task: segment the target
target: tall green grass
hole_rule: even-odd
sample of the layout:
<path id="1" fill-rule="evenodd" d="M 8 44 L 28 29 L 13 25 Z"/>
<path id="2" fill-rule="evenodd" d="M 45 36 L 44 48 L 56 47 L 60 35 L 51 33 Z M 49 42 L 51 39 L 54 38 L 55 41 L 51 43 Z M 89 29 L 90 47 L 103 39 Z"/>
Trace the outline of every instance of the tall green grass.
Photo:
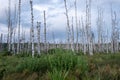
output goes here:
<path id="1" fill-rule="evenodd" d="M 73 55 L 76 54 L 71 51 L 72 50 L 57 49 L 53 49 L 52 51 L 48 51 L 48 53 L 47 54 L 37 55 L 33 58 L 32 58 L 31 54 L 24 54 L 26 53 L 15 55 L 0 55 L 0 80 L 1 80 L 6 77 L 11 74 L 18 73 L 22 75 L 23 73 L 24 75 L 26 71 L 31 74 L 34 73 L 36 73 L 37 74 L 39 79 L 41 80 L 41 78 L 42 77 L 46 77 L 42 79 L 49 80 L 98 80 L 96 79 L 103 80 L 108 80 L 112 79 L 115 80 L 119 80 L 120 76 L 120 54 L 96 54 L 92 56 L 86 55 Z M 10 75 L 9 77 L 11 77 Z M 15 80 L 14 78 L 13 80 Z M 24 78 L 23 80 L 25 80 Z"/>

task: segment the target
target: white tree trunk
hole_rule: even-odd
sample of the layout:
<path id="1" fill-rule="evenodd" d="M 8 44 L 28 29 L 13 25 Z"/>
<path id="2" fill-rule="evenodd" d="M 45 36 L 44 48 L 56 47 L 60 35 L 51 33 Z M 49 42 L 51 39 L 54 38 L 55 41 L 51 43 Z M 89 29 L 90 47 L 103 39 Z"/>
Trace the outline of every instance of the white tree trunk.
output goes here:
<path id="1" fill-rule="evenodd" d="M 46 14 L 44 10 L 44 50 L 47 51 L 47 46 L 46 33 Z"/>
<path id="2" fill-rule="evenodd" d="M 17 54 L 20 53 L 20 30 L 21 18 L 21 0 L 19 0 L 19 10 L 18 17 L 19 15 L 18 27 L 18 39 L 17 50 Z"/>
<path id="3" fill-rule="evenodd" d="M 67 6 L 66 0 L 64 0 L 64 3 L 66 12 L 65 13 L 67 21 L 67 49 L 71 48 L 70 47 L 70 36 L 71 34 L 70 29 L 69 18 Z"/>
<path id="4" fill-rule="evenodd" d="M 98 8 L 98 16 L 97 23 L 98 35 L 98 52 L 102 52 L 103 48 L 102 45 L 103 47 L 103 42 L 102 44 L 103 40 L 102 42 L 103 38 L 102 40 L 103 36 L 102 38 L 103 34 L 103 28 L 102 30 L 103 26 L 103 12 L 101 8 Z"/>
<path id="5" fill-rule="evenodd" d="M 40 27 L 41 23 L 39 22 L 37 22 L 37 38 L 38 42 L 37 46 L 38 44 L 37 49 L 38 47 L 37 51 L 38 49 L 38 54 L 40 54 Z"/>
<path id="6" fill-rule="evenodd" d="M 8 13 L 8 35 L 7 39 L 8 45 L 8 51 L 11 51 L 11 47 L 10 38 L 11 31 L 10 33 L 11 29 L 10 31 L 11 27 L 11 0 L 9 0 Z"/>
<path id="7" fill-rule="evenodd" d="M 71 40 L 72 38 L 71 43 L 71 48 L 74 53 L 74 33 L 73 20 L 73 16 L 72 18 L 72 23 L 71 36 Z"/>
<path id="8" fill-rule="evenodd" d="M 30 0 L 31 12 L 31 31 L 32 43 L 32 57 L 34 57 L 34 51 L 35 53 L 34 48 L 34 28 L 33 23 L 34 19 L 33 12 L 33 4 L 32 0 Z"/>
<path id="9" fill-rule="evenodd" d="M 87 44 L 88 49 L 88 53 L 91 55 L 93 55 L 93 48 L 92 39 L 91 26 L 91 0 L 86 0 L 86 28 L 87 36 L 87 40 L 88 46 Z"/>
<path id="10" fill-rule="evenodd" d="M 2 45 L 3 41 L 3 34 L 1 34 L 0 39 L 0 50 L 2 50 L 2 47 L 3 43 Z"/>
<path id="11" fill-rule="evenodd" d="M 77 6 L 76 2 L 77 4 L 76 0 L 75 1 L 74 5 L 75 7 L 75 17 L 76 29 L 76 50 L 78 53 L 79 48 L 78 44 L 79 46 L 78 42 L 78 38 L 79 34 L 78 27 L 77 14 Z"/>

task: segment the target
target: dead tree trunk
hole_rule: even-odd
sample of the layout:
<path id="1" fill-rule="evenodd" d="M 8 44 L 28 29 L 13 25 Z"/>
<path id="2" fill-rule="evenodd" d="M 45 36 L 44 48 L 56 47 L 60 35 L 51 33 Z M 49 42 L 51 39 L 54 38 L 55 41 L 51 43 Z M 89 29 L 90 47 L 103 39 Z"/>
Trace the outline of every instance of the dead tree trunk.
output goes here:
<path id="1" fill-rule="evenodd" d="M 83 18 L 81 18 L 82 28 L 83 29 L 82 33 L 82 37 L 83 47 L 83 51 L 85 55 L 87 51 L 87 49 L 86 44 L 87 46 L 86 42 L 87 44 L 87 40 L 86 29 L 84 23 Z"/>
<path id="2" fill-rule="evenodd" d="M 102 27 L 103 29 L 103 12 L 100 7 L 99 9 L 98 7 L 98 16 L 97 23 L 98 35 L 98 52 L 102 52 L 103 49 L 102 48 L 103 43 L 102 43 L 101 39 L 102 41 L 102 34 L 103 36 L 102 32 L 103 33 Z"/>
<path id="3" fill-rule="evenodd" d="M 13 33 L 12 38 L 12 51 L 15 55 L 16 51 L 16 45 L 15 47 L 16 43 L 15 45 L 16 34 L 15 36 L 16 32 L 17 22 L 17 16 L 18 18 L 17 14 L 16 5 L 15 3 L 14 9 L 15 7 L 14 12 L 14 17 L 13 26 L 12 35 Z"/>
<path id="4" fill-rule="evenodd" d="M 111 9 L 111 19 L 112 25 L 112 29 L 111 42 L 111 52 L 114 53 L 118 52 L 119 42 L 119 32 L 117 24 L 118 24 L 116 14 L 116 12 L 113 13 L 112 7 Z"/>
<path id="5" fill-rule="evenodd" d="M 21 0 L 19 0 L 19 5 L 18 12 L 19 10 L 18 17 L 19 15 L 18 20 L 19 18 L 18 23 L 18 37 L 17 50 L 17 54 L 20 53 L 20 30 L 21 18 Z"/>
<path id="6" fill-rule="evenodd" d="M 74 31 L 73 20 L 73 16 L 72 18 L 72 23 L 71 27 L 72 25 L 71 32 L 71 48 L 74 53 Z"/>
<path id="7" fill-rule="evenodd" d="M 13 39 L 12 50 L 15 55 L 16 50 L 15 45 L 16 39 L 15 41 L 16 37 L 15 39 L 16 35 L 15 36 L 16 32 L 16 29 L 14 29 L 13 34 Z"/>
<path id="8" fill-rule="evenodd" d="M 70 29 L 69 18 L 67 5 L 66 0 L 64 0 L 64 3 L 66 12 L 65 13 L 67 21 L 67 49 L 71 48 L 70 47 Z"/>
<path id="9" fill-rule="evenodd" d="M 79 20 L 79 24 L 78 22 L 79 26 L 78 24 L 79 36 L 79 44 L 80 42 L 79 46 L 79 50 L 82 51 L 83 51 L 83 43 L 82 39 L 83 41 L 83 36 L 82 32 L 83 32 L 82 28 L 82 24 L 80 23 L 83 22 Z"/>
<path id="10" fill-rule="evenodd" d="M 87 43 L 88 53 L 91 55 L 93 55 L 93 48 L 92 39 L 91 26 L 91 0 L 86 0 L 86 25 L 87 39 Z"/>
<path id="11" fill-rule="evenodd" d="M 8 13 L 8 35 L 7 39 L 8 47 L 8 51 L 11 51 L 11 46 L 10 39 L 10 35 L 11 23 L 11 0 L 9 0 Z"/>
<path id="12" fill-rule="evenodd" d="M 37 22 L 37 38 L 38 42 L 37 46 L 38 44 L 37 48 L 39 48 L 37 50 L 39 55 L 40 53 L 40 27 L 41 23 L 39 22 Z"/>
<path id="13" fill-rule="evenodd" d="M 47 46 L 46 33 L 46 12 L 44 10 L 44 50 L 47 51 Z"/>
<path id="14" fill-rule="evenodd" d="M 32 0 L 30 0 L 31 12 L 31 31 L 32 43 L 32 57 L 34 57 L 34 28 L 33 23 L 34 19 L 33 12 L 33 4 Z"/>
<path id="15" fill-rule="evenodd" d="M 3 43 L 2 45 L 3 41 L 3 34 L 1 32 L 0 41 L 0 50 L 2 50 L 2 47 Z"/>
<path id="16" fill-rule="evenodd" d="M 78 27 L 77 14 L 77 6 L 76 2 L 77 4 L 76 0 L 75 0 L 74 4 L 75 8 L 75 17 L 76 29 L 76 51 L 78 52 L 79 47 L 78 44 L 78 38 L 79 34 Z"/>
<path id="17" fill-rule="evenodd" d="M 30 27 L 30 35 L 28 43 L 28 47 L 27 45 L 28 48 L 27 53 L 33 52 L 31 51 L 32 47 L 31 48 L 32 44 L 32 29 Z"/>
<path id="18" fill-rule="evenodd" d="M 53 44 L 53 48 L 57 48 L 55 46 L 56 43 L 55 40 L 55 36 L 54 32 L 52 32 Z"/>
<path id="19" fill-rule="evenodd" d="M 13 36 L 12 38 L 13 32 L 12 21 L 11 24 L 10 27 L 11 25 L 10 30 L 10 44 L 9 48 L 10 46 L 10 51 L 12 51 L 12 40 Z"/>

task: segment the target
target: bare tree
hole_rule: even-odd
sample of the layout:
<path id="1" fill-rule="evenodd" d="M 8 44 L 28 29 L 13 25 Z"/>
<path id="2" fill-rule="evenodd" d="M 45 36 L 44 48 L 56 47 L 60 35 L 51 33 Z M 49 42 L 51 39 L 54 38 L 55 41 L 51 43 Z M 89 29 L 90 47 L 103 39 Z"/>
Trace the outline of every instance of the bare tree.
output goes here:
<path id="1" fill-rule="evenodd" d="M 1 32 L 0 41 L 0 48 L 2 51 L 3 39 L 3 34 Z"/>
<path id="2" fill-rule="evenodd" d="M 40 53 L 40 27 L 41 23 L 39 22 L 37 22 L 37 35 L 38 45 L 37 43 L 38 47 L 37 45 L 38 50 L 37 48 L 39 55 Z"/>
<path id="3" fill-rule="evenodd" d="M 8 47 L 8 51 L 12 50 L 11 49 L 10 36 L 11 23 L 11 0 L 9 0 L 8 13 L 8 35 L 7 39 Z"/>
<path id="4" fill-rule="evenodd" d="M 34 23 L 32 22 L 34 22 L 33 9 L 33 2 L 34 1 L 30 0 L 31 12 L 31 31 L 32 43 L 32 57 L 34 57 L 34 51 L 35 53 L 34 48 Z"/>
<path id="5" fill-rule="evenodd" d="M 100 8 L 98 8 L 98 14 L 97 23 L 98 35 L 98 50 L 100 53 L 103 49 L 102 50 L 103 40 L 102 42 L 103 38 L 102 40 L 103 36 L 102 38 L 103 34 L 103 29 L 102 31 L 103 27 L 103 10 Z"/>
<path id="6" fill-rule="evenodd" d="M 82 37 L 83 47 L 83 51 L 85 55 L 87 51 L 87 49 L 86 45 L 87 41 L 86 29 L 84 24 L 83 17 L 81 17 L 82 30 Z"/>
<path id="7" fill-rule="evenodd" d="M 46 14 L 44 10 L 44 50 L 47 51 L 47 46 L 46 33 Z"/>
<path id="8" fill-rule="evenodd" d="M 119 30 L 117 24 L 118 24 L 116 12 L 114 11 L 113 13 L 112 7 L 111 5 L 111 16 L 112 28 L 111 41 L 111 52 L 113 53 L 118 52 L 119 42 Z"/>
<path id="9" fill-rule="evenodd" d="M 92 39 L 91 26 L 91 0 L 86 0 L 86 28 L 87 40 L 88 46 L 87 44 L 88 52 L 91 56 L 92 54 L 93 56 L 93 48 Z"/>
<path id="10" fill-rule="evenodd" d="M 20 51 L 20 30 L 21 18 L 21 0 L 19 0 L 19 5 L 18 12 L 19 10 L 18 15 L 19 16 L 18 19 L 19 17 L 18 24 L 18 37 L 17 50 L 17 55 Z"/>
<path id="11" fill-rule="evenodd" d="M 76 0 L 75 0 L 74 4 L 75 8 L 75 17 L 76 29 L 76 50 L 78 53 L 78 47 L 79 49 L 78 42 L 78 38 L 79 34 L 78 27 L 77 14 L 77 6 L 76 2 L 77 4 Z"/>
<path id="12" fill-rule="evenodd" d="M 16 29 L 14 29 L 13 34 L 13 38 L 12 49 L 12 50 L 15 55 L 16 49 L 15 50 L 15 45 L 16 39 L 15 41 L 16 37 L 15 39 L 16 35 L 15 36 L 16 32 Z"/>
<path id="13" fill-rule="evenodd" d="M 73 18 L 72 16 L 72 20 L 71 31 L 71 48 L 74 53 L 74 29 L 73 22 Z"/>
<path id="14" fill-rule="evenodd" d="M 53 41 L 54 45 L 56 43 L 55 40 L 55 35 L 53 31 L 52 33 Z"/>
<path id="15" fill-rule="evenodd" d="M 28 43 L 28 48 L 27 53 L 31 52 L 32 46 L 31 48 L 32 42 L 32 28 L 30 28 L 30 37 Z"/>
<path id="16" fill-rule="evenodd" d="M 11 25 L 10 30 L 10 35 L 9 40 L 10 38 L 9 43 L 10 41 L 10 47 L 9 45 L 10 49 L 11 52 L 12 48 L 12 39 L 13 35 L 12 37 L 13 33 L 12 21 L 11 20 L 11 24 L 10 27 Z"/>
<path id="17" fill-rule="evenodd" d="M 16 45 L 15 43 L 16 39 L 15 41 L 16 37 L 16 31 L 17 23 L 18 19 L 17 21 L 18 16 L 17 11 L 16 4 L 15 2 L 14 11 L 14 17 L 13 24 L 12 37 L 12 50 L 15 55 L 16 51 L 16 46 L 14 45 Z"/>
<path id="18" fill-rule="evenodd" d="M 64 0 L 64 3 L 66 12 L 65 13 L 67 21 L 67 47 L 69 50 L 70 44 L 70 29 L 69 18 L 67 5 L 66 0 Z"/>

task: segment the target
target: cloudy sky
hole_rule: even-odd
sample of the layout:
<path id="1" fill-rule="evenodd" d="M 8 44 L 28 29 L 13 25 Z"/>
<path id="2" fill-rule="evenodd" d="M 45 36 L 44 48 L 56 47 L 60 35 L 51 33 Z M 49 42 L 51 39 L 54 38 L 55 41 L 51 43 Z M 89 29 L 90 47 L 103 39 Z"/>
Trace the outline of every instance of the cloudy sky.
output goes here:
<path id="1" fill-rule="evenodd" d="M 44 9 L 46 11 L 47 27 L 47 36 L 48 40 L 52 41 L 52 34 L 54 31 L 56 42 L 58 39 L 58 41 L 62 40 L 66 40 L 66 20 L 64 4 L 64 0 L 33 0 L 34 18 L 34 27 L 36 26 L 36 22 L 38 21 L 42 22 L 41 31 L 41 39 L 43 39 L 43 13 Z M 111 30 L 111 23 L 110 18 L 111 20 L 110 10 L 110 6 L 112 3 L 113 10 L 116 11 L 118 18 L 117 16 L 117 20 L 120 20 L 120 0 L 92 0 L 92 4 L 91 15 L 92 30 L 96 35 L 97 31 L 96 27 L 97 11 L 97 7 L 101 7 L 104 12 L 104 18 L 105 24 L 104 28 L 107 29 Z M 30 14 L 30 7 L 29 0 L 22 0 L 22 4 L 21 11 L 22 9 L 21 16 L 21 27 L 22 27 L 25 32 L 26 30 L 26 35 L 29 36 L 29 32 L 31 19 Z M 8 0 L 0 0 L 0 33 L 7 34 L 7 22 L 8 14 L 7 16 L 8 6 Z M 77 0 L 78 21 L 80 18 L 81 20 L 81 15 L 85 20 L 85 0 Z M 69 18 L 71 19 L 72 15 L 74 18 L 74 0 L 67 0 L 67 3 L 69 11 Z M 11 14 L 14 14 L 14 8 L 15 4 L 18 5 L 18 1 L 20 0 L 11 0 Z M 17 28 L 16 26 L 16 30 L 17 32 Z M 28 38 L 29 40 L 29 37 Z"/>

